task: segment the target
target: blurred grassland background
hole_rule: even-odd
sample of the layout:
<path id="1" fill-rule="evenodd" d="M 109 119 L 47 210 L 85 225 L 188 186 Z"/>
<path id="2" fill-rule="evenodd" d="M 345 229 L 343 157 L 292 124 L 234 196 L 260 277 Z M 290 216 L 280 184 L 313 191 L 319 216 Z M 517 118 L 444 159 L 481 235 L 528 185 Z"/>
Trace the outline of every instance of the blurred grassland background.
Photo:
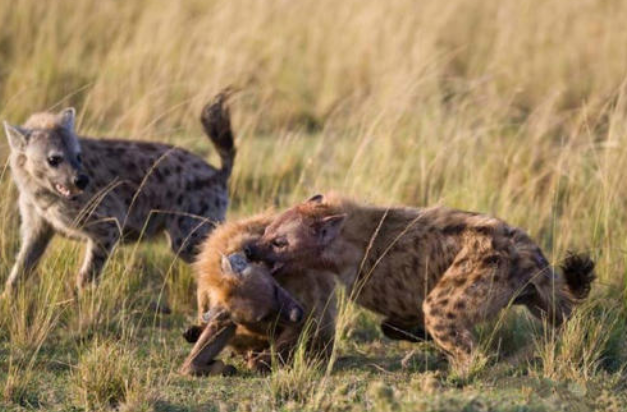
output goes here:
<path id="1" fill-rule="evenodd" d="M 226 85 L 242 89 L 231 101 L 239 153 L 231 182 L 232 206 L 228 217 L 236 218 L 274 206 L 283 207 L 318 192 L 334 190 L 379 204 L 444 205 L 493 214 L 528 230 L 557 264 L 568 249 L 588 250 L 598 262 L 598 280 L 591 300 L 561 335 L 546 331 L 519 313 L 509 313 L 495 325 L 486 326 L 488 353 L 502 355 L 482 366 L 475 377 L 461 379 L 448 371 L 432 346 L 390 342 L 379 334 L 376 318 L 349 305 L 343 311 L 335 368 L 331 371 L 300 363 L 264 378 L 248 374 L 236 378 L 188 379 L 175 374 L 188 348 L 179 335 L 194 314 L 194 283 L 189 268 L 175 261 L 163 243 L 121 248 L 108 266 L 99 289 L 76 300 L 71 291 L 82 245 L 56 240 L 36 278 L 14 304 L 3 304 L 0 315 L 0 399 L 4 409 L 88 410 L 118 407 L 134 410 L 552 410 L 626 410 L 625 285 L 627 229 L 627 2 L 616 0 L 298 0 L 132 0 L 3 0 L 0 6 L 0 118 L 20 124 L 31 112 L 77 106 L 80 134 L 164 141 L 176 144 L 218 161 L 197 120 L 203 104 Z M 16 192 L 5 166 L 0 183 L 0 281 L 7 277 L 19 243 Z M 160 296 L 175 312 L 164 318 L 151 309 Z M 8 143 L 0 138 L 0 160 L 6 165 Z M 531 355 L 517 364 L 506 357 L 530 351 Z"/>

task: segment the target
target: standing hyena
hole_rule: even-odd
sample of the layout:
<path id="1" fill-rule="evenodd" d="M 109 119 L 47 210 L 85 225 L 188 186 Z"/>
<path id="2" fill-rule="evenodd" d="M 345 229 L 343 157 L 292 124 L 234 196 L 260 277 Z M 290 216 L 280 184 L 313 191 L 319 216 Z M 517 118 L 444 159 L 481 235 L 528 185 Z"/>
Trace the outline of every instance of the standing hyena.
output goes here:
<path id="1" fill-rule="evenodd" d="M 84 241 L 87 245 L 83 264 L 77 276 L 77 286 L 81 288 L 98 277 L 109 255 L 118 242 L 150 238 L 163 231 L 168 235 L 172 250 L 187 262 L 193 261 L 198 245 L 212 229 L 215 223 L 224 220 L 228 202 L 227 184 L 232 168 L 236 151 L 234 145 L 225 93 L 221 93 L 203 109 L 201 120 L 206 132 L 220 154 L 223 168 L 216 169 L 197 156 L 182 149 L 159 143 L 88 138 L 75 135 L 75 110 L 69 107 L 58 114 L 45 113 L 33 114 L 21 128 L 4 123 L 11 150 L 10 163 L 13 177 L 19 191 L 22 243 L 16 262 L 6 283 L 5 294 L 10 293 L 18 281 L 33 271 L 55 232 Z"/>
<path id="2" fill-rule="evenodd" d="M 508 304 L 523 304 L 537 317 L 545 316 L 556 326 L 569 316 L 574 306 L 588 296 L 594 276 L 594 263 L 585 256 L 569 255 L 559 271 L 552 268 L 537 245 L 521 230 L 489 216 L 438 207 L 425 209 L 372 207 L 360 205 L 344 199 L 326 199 L 316 196 L 278 216 L 259 241 L 248 245 L 246 252 L 249 257 L 280 266 L 288 273 L 293 266 L 331 270 L 349 287 L 358 303 L 387 317 L 382 325 L 383 332 L 391 338 L 412 340 L 427 336 L 423 327 L 442 349 L 463 369 L 467 367 L 476 344 L 472 331 L 475 324 L 493 317 Z"/>

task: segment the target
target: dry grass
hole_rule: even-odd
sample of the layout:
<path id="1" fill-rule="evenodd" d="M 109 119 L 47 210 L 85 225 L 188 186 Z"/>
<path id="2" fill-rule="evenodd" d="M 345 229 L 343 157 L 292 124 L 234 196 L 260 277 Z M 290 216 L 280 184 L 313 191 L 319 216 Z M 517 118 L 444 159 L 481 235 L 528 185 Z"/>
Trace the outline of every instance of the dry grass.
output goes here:
<path id="1" fill-rule="evenodd" d="M 81 246 L 56 240 L 37 278 L 15 304 L 0 308 L 0 379 L 5 409 L 83 410 L 102 408 L 113 402 L 128 410 L 461 410 L 509 410 L 522 405 L 529 410 L 594 407 L 625 409 L 625 311 L 627 207 L 627 3 L 609 0 L 437 0 L 383 2 L 376 0 L 216 0 L 52 1 L 18 0 L 0 9 L 0 117 L 19 124 L 32 111 L 75 104 L 80 112 L 79 129 L 86 134 L 123 136 L 172 142 L 216 159 L 197 122 L 202 103 L 226 84 L 242 88 L 232 103 L 239 151 L 232 183 L 232 219 L 274 205 L 283 206 L 319 191 L 336 190 L 378 203 L 441 204 L 493 214 L 527 229 L 557 263 L 568 248 L 590 251 L 599 264 L 593 301 L 558 334 L 517 316 L 505 316 L 495 333 L 488 325 L 486 348 L 513 354 L 532 344 L 530 360 L 511 366 L 505 357 L 488 356 L 469 380 L 449 375 L 431 346 L 392 343 L 380 337 L 374 318 L 350 306 L 343 313 L 333 371 L 319 370 L 304 362 L 266 378 L 250 376 L 196 380 L 181 378 L 174 371 L 187 350 L 178 334 L 194 310 L 190 269 L 173 260 L 162 244 L 120 249 L 107 269 L 100 289 L 74 300 L 72 288 Z M 0 280 L 6 279 L 18 245 L 18 221 L 9 171 L 0 170 Z M 159 299 L 167 300 L 175 313 L 163 318 L 151 309 Z M 0 159 L 3 165 L 9 146 L 0 138 Z"/>
<path id="2" fill-rule="evenodd" d="M 136 355 L 131 351 L 113 344 L 94 342 L 93 346 L 85 353 L 81 355 L 73 377 L 75 391 L 78 395 L 78 403 L 83 405 L 88 409 L 94 409 L 109 406 L 116 406 L 125 401 L 129 394 L 137 384 L 137 375 L 141 370 L 135 359 Z"/>

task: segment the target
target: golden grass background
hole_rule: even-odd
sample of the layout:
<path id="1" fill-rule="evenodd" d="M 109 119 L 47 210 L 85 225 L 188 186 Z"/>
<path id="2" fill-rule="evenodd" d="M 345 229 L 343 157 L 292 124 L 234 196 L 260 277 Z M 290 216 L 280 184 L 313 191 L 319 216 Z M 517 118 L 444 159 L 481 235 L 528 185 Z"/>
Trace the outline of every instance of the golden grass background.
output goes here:
<path id="1" fill-rule="evenodd" d="M 216 158 L 197 121 L 201 107 L 215 93 L 229 84 L 241 90 L 231 101 L 239 151 L 231 184 L 232 200 L 231 219 L 272 206 L 284 206 L 317 192 L 333 190 L 381 204 L 400 203 L 418 206 L 441 204 L 493 214 L 527 229 L 557 263 L 567 249 L 589 250 L 598 263 L 599 280 L 593 294 L 624 323 L 627 222 L 627 3 L 615 0 L 394 0 L 217 0 L 213 1 L 117 0 L 14 0 L 0 6 L 0 118 L 21 124 L 32 111 L 77 106 L 81 134 L 167 141 Z M 193 284 L 187 268 L 172 262 L 162 245 L 123 249 L 106 271 L 103 291 L 119 290 L 114 299 L 102 293 L 73 307 L 71 288 L 81 246 L 56 241 L 40 277 L 23 296 L 22 308 L 5 308 L 3 313 L 32 313 L 2 320 L 2 363 L 15 369 L 5 377 L 5 398 L 10 405 L 22 404 L 7 389 L 29 366 L 67 356 L 73 366 L 98 358 L 98 350 L 124 352 L 131 370 L 139 325 L 143 323 L 118 308 L 132 308 L 146 282 L 158 283 L 149 293 L 163 291 L 181 317 L 192 313 Z M 7 277 L 18 242 L 15 190 L 5 169 L 0 190 L 0 280 Z M 69 333 L 84 334 L 105 336 L 105 343 L 79 345 L 47 357 L 31 348 L 27 355 L 15 354 L 16 343 L 36 339 L 44 349 Z M 122 348 L 109 348 L 111 322 L 127 337 Z M 83 387 L 75 403 L 93 406 Z M 0 159 L 5 160 L 9 145 L 0 139 Z M 33 329 L 33 320 L 42 317 L 46 326 Z M 625 366 L 623 355 L 613 354 L 615 363 Z M 322 404 L 328 387 L 315 393 Z M 57 305 L 39 307 L 52 296 Z M 287 397 L 301 407 L 313 405 Z M 170 373 L 178 360 L 169 359 Z M 554 358 L 542 355 L 545 366 Z M 574 331 L 573 342 L 582 341 Z"/>

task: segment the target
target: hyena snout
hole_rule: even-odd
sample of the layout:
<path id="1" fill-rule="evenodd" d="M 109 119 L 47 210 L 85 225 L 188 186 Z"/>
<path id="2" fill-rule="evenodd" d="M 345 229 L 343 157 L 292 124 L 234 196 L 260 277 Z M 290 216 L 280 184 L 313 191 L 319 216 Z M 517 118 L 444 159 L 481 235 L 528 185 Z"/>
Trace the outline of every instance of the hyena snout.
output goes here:
<path id="1" fill-rule="evenodd" d="M 259 245 L 258 243 L 254 243 L 250 242 L 244 246 L 243 251 L 246 257 L 251 261 L 259 262 L 263 262 L 272 267 L 273 265 L 278 264 L 277 260 L 272 251 Z"/>
<path id="2" fill-rule="evenodd" d="M 258 260 L 258 252 L 254 245 L 252 244 L 246 244 L 243 248 L 244 253 L 247 258 L 253 261 Z"/>
<path id="3" fill-rule="evenodd" d="M 76 187 L 80 190 L 85 190 L 89 184 L 90 180 L 90 178 L 86 175 L 81 173 L 74 177 L 73 182 Z"/>
<path id="4" fill-rule="evenodd" d="M 84 192 L 90 182 L 90 178 L 86 175 L 80 172 L 75 173 L 68 173 L 57 179 L 52 179 L 50 183 L 63 198 L 72 198 Z"/>

